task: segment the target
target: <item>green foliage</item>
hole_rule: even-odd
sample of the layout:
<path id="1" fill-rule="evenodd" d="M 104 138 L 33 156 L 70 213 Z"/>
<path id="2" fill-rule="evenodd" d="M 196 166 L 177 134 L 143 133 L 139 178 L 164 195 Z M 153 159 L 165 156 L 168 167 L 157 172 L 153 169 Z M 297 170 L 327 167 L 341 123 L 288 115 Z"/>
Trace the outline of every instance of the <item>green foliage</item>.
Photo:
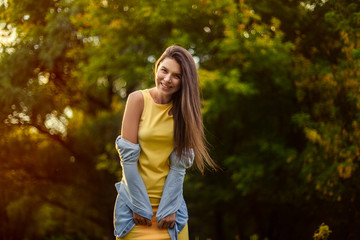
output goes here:
<path id="1" fill-rule="evenodd" d="M 324 240 L 328 239 L 329 236 L 332 231 L 330 230 L 328 226 L 323 223 L 322 223 L 316 231 L 313 236 L 314 239 L 317 240 Z"/>
<path id="2" fill-rule="evenodd" d="M 352 21 L 357 14 L 353 3 L 343 5 L 329 0 L 328 5 L 329 10 L 324 16 L 325 20 L 338 31 L 338 40 L 341 44 L 341 52 L 336 63 L 324 61 L 314 62 L 305 59 L 300 65 L 302 78 L 296 81 L 298 101 L 303 104 L 302 112 L 306 112 L 306 120 L 303 113 L 295 115 L 297 123 L 303 129 L 308 142 L 307 146 L 302 155 L 304 166 L 302 173 L 315 187 L 322 195 L 335 199 L 341 200 L 343 196 L 347 198 L 352 198 L 357 194 L 355 189 L 346 187 L 349 182 L 343 179 L 358 182 L 358 178 L 351 178 L 359 165 L 359 137 L 358 123 L 359 119 L 359 96 L 358 91 L 359 85 L 359 61 L 354 54 L 355 35 L 360 33 L 355 31 L 357 23 Z"/>
<path id="3" fill-rule="evenodd" d="M 312 235 L 320 220 L 332 226 L 334 239 L 356 239 L 359 234 L 359 212 L 360 96 L 359 20 L 358 3 L 348 0 L 271 1 L 191 0 L 168 1 L 57 0 L 52 1 L 10 0 L 0 3 L 0 19 L 1 37 L 16 33 L 16 40 L 9 43 L 1 43 L 0 54 L 0 239 L 90 239 L 113 238 L 112 209 L 116 194 L 113 184 L 122 177 L 114 142 L 119 132 L 125 99 L 130 92 L 153 85 L 153 63 L 168 45 L 179 44 L 190 50 L 199 68 L 203 100 L 203 111 L 207 137 L 212 146 L 211 154 L 223 169 L 219 173 L 208 172 L 204 177 L 190 170 L 185 182 L 184 194 L 188 204 L 190 216 L 190 238 L 237 239 L 306 239 L 313 235 L 315 239 L 325 239 L 331 231 L 324 224 Z"/>

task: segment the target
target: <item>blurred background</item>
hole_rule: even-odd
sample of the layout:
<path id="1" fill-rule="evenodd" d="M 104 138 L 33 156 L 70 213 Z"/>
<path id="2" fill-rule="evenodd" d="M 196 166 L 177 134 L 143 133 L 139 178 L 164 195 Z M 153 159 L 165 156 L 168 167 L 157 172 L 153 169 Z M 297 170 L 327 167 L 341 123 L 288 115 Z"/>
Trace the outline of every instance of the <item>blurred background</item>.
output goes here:
<path id="1" fill-rule="evenodd" d="M 134 90 L 153 87 L 154 83 L 153 68 L 155 61 L 169 45 L 176 44 L 183 46 L 191 52 L 198 66 L 203 98 L 203 111 L 207 137 L 211 145 L 211 154 L 222 168 L 219 172 L 207 171 L 204 177 L 195 170 L 188 171 L 184 191 L 190 214 L 189 227 L 191 240 L 249 239 L 253 240 L 278 239 L 326 239 L 330 233 L 329 239 L 360 239 L 360 176 L 359 172 L 360 140 L 360 2 L 351 0 L 217 0 L 146 0 L 0 0 L 0 240 L 35 239 L 65 240 L 92 239 L 113 239 L 112 215 L 116 192 L 114 184 L 121 179 L 121 169 L 113 141 L 120 132 L 122 116 L 127 95 Z"/>

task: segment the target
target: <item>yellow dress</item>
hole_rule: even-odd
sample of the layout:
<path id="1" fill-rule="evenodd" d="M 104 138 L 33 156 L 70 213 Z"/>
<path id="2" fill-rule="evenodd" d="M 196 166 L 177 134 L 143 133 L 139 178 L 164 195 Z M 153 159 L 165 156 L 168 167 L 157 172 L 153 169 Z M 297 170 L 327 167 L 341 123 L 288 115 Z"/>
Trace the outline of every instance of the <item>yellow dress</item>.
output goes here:
<path id="1" fill-rule="evenodd" d="M 120 238 L 120 240 L 171 240 L 167 229 L 159 229 L 155 217 L 156 213 L 161 197 L 166 178 L 170 170 L 169 157 L 174 147 L 173 138 L 173 134 L 174 124 L 173 117 L 169 115 L 169 112 L 172 107 L 172 103 L 166 104 L 156 104 L 147 89 L 141 91 L 144 98 L 144 108 L 139 125 L 138 138 L 141 151 L 139 158 L 138 165 L 139 172 L 143 180 L 147 190 L 154 213 L 152 220 L 152 226 L 136 225 L 124 238 Z M 188 240 L 188 225 L 186 224 L 183 230 L 179 233 L 178 238 L 180 240 Z"/>

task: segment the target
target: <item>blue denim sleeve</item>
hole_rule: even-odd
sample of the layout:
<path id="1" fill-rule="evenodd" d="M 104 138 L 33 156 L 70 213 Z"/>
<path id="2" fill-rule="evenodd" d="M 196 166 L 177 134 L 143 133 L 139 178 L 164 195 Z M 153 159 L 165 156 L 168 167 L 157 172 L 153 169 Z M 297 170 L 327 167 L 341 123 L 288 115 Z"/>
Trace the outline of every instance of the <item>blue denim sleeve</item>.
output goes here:
<path id="1" fill-rule="evenodd" d="M 145 185 L 138 170 L 137 163 L 140 153 L 140 148 L 139 144 L 135 144 L 128 141 L 120 136 L 116 140 L 116 148 L 119 154 L 121 162 L 123 169 L 123 178 L 121 182 L 120 190 L 121 196 L 124 201 L 132 211 L 146 218 L 151 219 L 153 215 L 152 209 Z"/>
<path id="2" fill-rule="evenodd" d="M 118 195 L 115 202 L 114 211 L 113 221 L 114 227 L 114 234 L 117 238 L 121 238 L 127 235 L 130 231 L 135 225 L 135 223 L 133 219 L 133 215 L 131 210 L 120 196 L 121 192 L 120 192 L 118 187 L 118 183 L 116 186 L 118 191 Z"/>
<path id="3" fill-rule="evenodd" d="M 176 217 L 175 229 L 169 230 L 170 235 L 174 234 L 174 230 L 180 232 L 185 225 L 187 221 L 187 211 L 185 202 L 183 198 L 183 183 L 186 171 L 186 169 L 192 166 L 194 159 L 194 153 L 192 149 L 184 150 L 180 158 L 179 158 L 174 150 L 170 156 L 170 170 L 165 182 L 162 195 L 156 216 L 157 223 L 163 218 L 173 213 L 177 213 Z M 173 236 L 170 238 L 174 239 Z"/>

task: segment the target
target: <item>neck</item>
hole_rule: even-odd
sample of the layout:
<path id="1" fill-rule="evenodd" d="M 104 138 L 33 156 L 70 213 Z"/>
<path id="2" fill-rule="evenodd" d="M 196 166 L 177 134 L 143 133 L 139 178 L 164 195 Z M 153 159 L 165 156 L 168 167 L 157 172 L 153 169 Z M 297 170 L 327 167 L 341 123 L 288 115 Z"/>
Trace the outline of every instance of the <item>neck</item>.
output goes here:
<path id="1" fill-rule="evenodd" d="M 171 102 L 171 95 L 167 95 L 163 94 L 156 90 L 158 89 L 154 88 L 153 87 L 152 92 L 150 91 L 151 94 L 154 100 L 157 104 L 167 104 Z"/>

